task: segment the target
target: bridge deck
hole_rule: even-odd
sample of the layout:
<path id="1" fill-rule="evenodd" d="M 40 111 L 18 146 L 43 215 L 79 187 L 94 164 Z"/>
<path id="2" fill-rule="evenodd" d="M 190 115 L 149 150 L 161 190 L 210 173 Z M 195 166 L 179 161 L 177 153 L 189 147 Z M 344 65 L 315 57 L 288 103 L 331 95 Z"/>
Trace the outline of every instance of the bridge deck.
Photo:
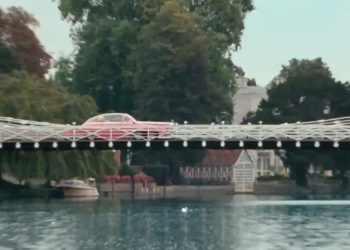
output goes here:
<path id="1" fill-rule="evenodd" d="M 314 122 L 272 125 L 226 125 L 222 124 L 200 125 L 174 125 L 164 130 L 163 126 L 135 125 L 130 126 L 122 125 L 112 126 L 90 127 L 75 125 L 66 125 L 22 120 L 10 118 L 0 118 L 0 149 L 5 150 L 11 150 L 15 149 L 30 150 L 38 149 L 51 150 L 89 149 L 94 148 L 103 150 L 113 148 L 117 149 L 130 148 L 140 149 L 147 148 L 157 149 L 172 148 L 176 149 L 181 148 L 203 149 L 201 148 L 230 149 L 240 148 L 253 149 L 259 148 L 263 149 L 295 148 L 314 149 L 337 148 L 348 149 L 350 144 L 350 129 L 349 118 L 343 118 Z"/>

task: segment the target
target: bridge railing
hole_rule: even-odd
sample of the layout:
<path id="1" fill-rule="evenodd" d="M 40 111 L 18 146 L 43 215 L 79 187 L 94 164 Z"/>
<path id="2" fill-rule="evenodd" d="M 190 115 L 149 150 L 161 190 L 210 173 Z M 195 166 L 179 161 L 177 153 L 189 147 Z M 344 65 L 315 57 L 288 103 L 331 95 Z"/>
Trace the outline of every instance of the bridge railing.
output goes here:
<path id="1" fill-rule="evenodd" d="M 29 142 L 52 141 L 76 141 L 103 140 L 107 141 L 114 140 L 141 140 L 145 141 L 158 139 L 167 140 L 239 140 L 246 141 L 283 140 L 306 141 L 333 141 L 350 140 L 350 125 L 336 124 L 329 125 L 319 124 L 292 124 L 270 125 L 222 125 L 218 124 L 210 125 L 174 125 L 169 127 L 149 125 L 126 125 L 91 127 L 76 125 L 42 124 L 38 125 L 23 125 L 7 123 L 0 123 L 0 142 Z"/>

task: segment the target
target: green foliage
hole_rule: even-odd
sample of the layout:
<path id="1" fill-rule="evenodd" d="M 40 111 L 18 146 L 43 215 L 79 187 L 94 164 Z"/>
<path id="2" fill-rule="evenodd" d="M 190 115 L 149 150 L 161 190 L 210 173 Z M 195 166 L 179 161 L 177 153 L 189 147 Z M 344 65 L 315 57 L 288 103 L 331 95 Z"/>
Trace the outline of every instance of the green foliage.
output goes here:
<path id="1" fill-rule="evenodd" d="M 54 82 L 63 86 L 67 88 L 71 88 L 73 84 L 73 81 L 72 76 L 74 68 L 74 64 L 72 60 L 68 57 L 60 57 L 59 59 L 55 61 L 54 66 L 55 69 L 57 69 L 53 78 L 53 82 Z"/>
<path id="2" fill-rule="evenodd" d="M 121 163 L 121 166 L 118 173 L 119 173 L 120 176 L 131 176 L 135 175 L 135 170 L 131 168 L 128 164 L 123 163 L 122 165 Z"/>
<path id="3" fill-rule="evenodd" d="M 213 121 L 216 115 L 223 111 L 231 112 L 231 101 L 226 89 L 222 86 L 216 85 L 211 77 L 212 64 L 211 66 L 208 44 L 208 41 L 201 31 L 196 28 L 196 19 L 174 2 L 167 1 L 160 11 L 155 20 L 141 30 L 140 38 L 140 42 L 136 48 L 136 56 L 137 67 L 135 83 L 136 97 L 136 112 L 137 116 L 144 119 L 157 120 L 173 120 L 181 122 L 184 120 L 195 123 L 201 122 L 206 123 Z"/>
<path id="4" fill-rule="evenodd" d="M 244 18 L 247 13 L 253 10 L 253 4 L 251 0 L 238 0 L 234 1 L 228 0 L 209 0 L 205 1 L 199 0 L 186 0 L 181 2 L 185 2 L 191 11 L 195 12 L 200 17 L 202 29 L 211 34 L 211 37 L 223 37 L 226 41 L 227 45 L 233 45 L 236 47 L 240 46 L 240 40 L 244 26 Z"/>
<path id="5" fill-rule="evenodd" d="M 267 92 L 269 98 L 261 102 L 257 112 L 250 114 L 246 121 L 256 122 L 261 121 L 272 124 L 278 124 L 286 122 L 293 123 L 299 121 L 311 121 L 321 119 L 326 119 L 335 117 L 348 116 L 350 113 L 350 97 L 349 86 L 333 79 L 327 66 L 323 63 L 321 59 L 309 60 L 300 60 L 293 59 L 289 66 L 284 66 L 280 74 L 285 79 L 281 83 L 273 82 Z M 340 169 L 343 171 L 350 165 L 344 166 L 344 162 L 350 162 L 346 154 L 339 152 L 334 153 L 330 152 L 300 151 L 287 151 L 282 156 L 284 163 L 291 168 L 291 172 L 299 185 L 307 185 L 306 175 L 308 167 L 312 164 L 317 167 L 328 168 L 331 166 L 336 169 Z M 343 163 L 339 164 L 339 159 L 342 159 Z"/>
<path id="6" fill-rule="evenodd" d="M 81 123 L 91 116 L 96 114 L 97 108 L 92 98 L 87 96 L 79 96 L 70 94 L 63 88 L 44 80 L 21 73 L 14 73 L 10 74 L 0 74 L 0 116 L 8 116 L 18 118 L 52 122 L 57 123 L 70 123 L 74 121 Z M 33 177 L 45 177 L 51 179 L 57 179 L 75 177 L 100 176 L 105 174 L 114 172 L 113 156 L 111 152 L 103 152 L 103 153 L 79 151 L 65 152 L 27 152 L 16 151 L 8 153 L 2 152 L 0 156 L 0 167 L 2 172 L 9 172 L 22 179 Z"/>
<path id="7" fill-rule="evenodd" d="M 133 84 L 137 70 L 136 65 L 143 56 L 142 50 L 138 50 L 141 54 L 135 52 L 135 48 L 142 48 L 144 39 L 153 39 L 146 36 L 151 34 L 149 25 L 154 28 L 159 19 L 160 9 L 166 5 L 174 4 L 183 10 L 179 21 L 174 17 L 168 20 L 168 24 L 176 26 L 185 21 L 184 16 L 191 20 L 186 28 L 186 23 L 182 23 L 182 27 L 199 35 L 197 44 L 206 42 L 206 46 L 202 46 L 196 49 L 197 53 L 201 50 L 209 55 L 209 62 L 207 57 L 202 65 L 210 63 L 202 78 L 211 80 L 212 84 L 217 85 L 224 89 L 230 88 L 231 93 L 233 89 L 233 77 L 235 69 L 227 56 L 228 49 L 233 45 L 239 47 L 240 37 L 244 27 L 243 22 L 246 13 L 254 9 L 250 0 L 238 0 L 234 2 L 226 0 L 215 1 L 153 0 L 102 0 L 97 2 L 88 0 L 83 1 L 59 0 L 59 7 L 64 18 L 79 24 L 74 32 L 74 40 L 79 49 L 74 61 L 74 68 L 68 76 L 71 81 L 69 89 L 77 93 L 90 95 L 94 98 L 101 112 L 109 111 L 132 112 L 140 107 L 135 105 L 135 92 Z M 190 60 L 199 61 L 193 53 L 187 57 L 179 55 L 176 61 L 171 61 L 181 68 L 191 64 Z M 70 63 L 66 62 L 58 72 L 67 72 Z M 213 85 L 213 97 L 220 94 Z M 187 102 L 182 104 L 183 109 L 188 109 Z M 217 102 L 212 102 L 209 106 L 215 106 Z M 68 82 L 62 79 L 58 79 L 59 82 Z M 156 51 L 161 54 L 167 50 Z M 168 13 L 177 9 L 168 9 Z M 165 71 L 161 68 L 157 68 L 160 72 Z M 164 31 L 163 38 L 168 35 Z M 186 62 L 179 61 L 180 59 L 187 60 Z M 226 99 L 225 95 L 219 99 Z M 188 80 L 182 84 L 189 82 L 190 74 Z M 208 89 L 204 88 L 203 92 Z"/>
<path id="8" fill-rule="evenodd" d="M 282 69 L 279 75 L 279 77 L 283 77 L 281 78 L 286 79 L 289 77 L 299 76 L 318 75 L 322 75 L 326 77 L 332 77 L 332 74 L 330 70 L 326 64 L 322 61 L 322 58 L 317 58 L 312 60 L 304 59 L 299 60 L 294 58 L 295 59 L 290 60 L 290 61 L 288 66 L 282 66 Z"/>
<path id="9" fill-rule="evenodd" d="M 3 73 L 9 73 L 15 70 L 20 70 L 21 68 L 21 66 L 18 60 L 13 54 L 9 48 L 3 43 L 0 40 L 0 74 Z"/>
<path id="10" fill-rule="evenodd" d="M 255 79 L 249 79 L 247 83 L 247 86 L 256 86 L 257 85 Z"/>
<path id="11" fill-rule="evenodd" d="M 66 86 L 72 91 L 80 94 L 92 96 L 98 105 L 100 113 L 112 110 L 123 112 L 130 112 L 133 107 L 133 97 L 132 86 L 129 78 L 131 74 L 128 62 L 128 56 L 132 49 L 133 41 L 136 40 L 136 30 L 131 22 L 123 21 L 119 22 L 115 20 L 106 18 L 102 18 L 95 22 L 86 24 L 83 29 L 76 34 L 76 40 L 81 41 L 79 50 L 76 56 L 73 70 L 72 68 L 73 62 L 66 60 L 61 60 L 58 64 L 58 73 L 56 78 L 58 82 Z M 65 80 L 63 76 L 67 76 Z"/>
<path id="12" fill-rule="evenodd" d="M 199 17 L 200 23 L 200 28 L 207 33 L 214 39 L 225 40 L 226 44 L 225 50 L 227 50 L 227 46 L 233 45 L 237 48 L 240 44 L 240 39 L 244 26 L 244 19 L 247 13 L 253 10 L 253 5 L 252 0 L 209 0 L 205 1 L 199 0 L 175 0 L 172 2 L 177 2 L 183 9 L 190 13 Z M 79 22 L 82 23 L 94 22 L 102 17 L 106 17 L 110 19 L 114 19 L 118 21 L 123 20 L 133 21 L 139 25 L 147 25 L 157 14 L 162 5 L 169 0 L 102 0 L 98 1 L 86 0 L 79 1 L 73 0 L 58 0 L 60 9 L 63 17 L 75 23 Z"/>

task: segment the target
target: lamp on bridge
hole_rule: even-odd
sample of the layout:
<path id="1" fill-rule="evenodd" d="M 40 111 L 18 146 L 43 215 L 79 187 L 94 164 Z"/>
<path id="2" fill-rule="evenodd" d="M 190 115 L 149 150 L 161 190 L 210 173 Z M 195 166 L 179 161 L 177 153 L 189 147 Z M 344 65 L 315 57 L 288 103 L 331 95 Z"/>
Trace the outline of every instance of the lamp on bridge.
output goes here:
<path id="1" fill-rule="evenodd" d="M 336 141 L 333 143 L 334 148 L 338 148 L 339 147 L 339 143 L 340 142 Z"/>
<path id="2" fill-rule="evenodd" d="M 259 141 L 258 143 L 258 147 L 262 147 L 263 145 L 262 141 Z"/>
<path id="3" fill-rule="evenodd" d="M 34 148 L 39 148 L 39 142 L 35 142 L 34 144 Z"/>
<path id="4" fill-rule="evenodd" d="M 55 140 L 52 144 L 53 149 L 54 148 L 57 148 L 58 146 L 58 144 Z"/>
<path id="5" fill-rule="evenodd" d="M 71 147 L 74 148 L 75 148 L 77 144 L 76 143 L 74 140 L 71 144 Z"/>
<path id="6" fill-rule="evenodd" d="M 150 141 L 146 141 L 146 147 L 150 147 L 151 144 Z M 131 142 L 130 141 L 130 143 L 131 143 Z"/>
<path id="7" fill-rule="evenodd" d="M 130 141 L 127 142 L 127 147 L 131 148 L 130 147 L 132 146 L 132 142 Z M 147 147 L 147 142 L 146 145 Z"/>
<path id="8" fill-rule="evenodd" d="M 225 147 L 225 141 L 221 141 L 220 144 L 220 145 L 222 148 Z"/>
<path id="9" fill-rule="evenodd" d="M 16 142 L 15 146 L 17 149 L 21 148 L 21 143 L 20 142 Z"/>
<path id="10" fill-rule="evenodd" d="M 301 147 L 301 142 L 299 141 L 296 142 L 296 147 L 299 147 L 297 148 Z"/>
<path id="11" fill-rule="evenodd" d="M 282 145 L 282 142 L 281 141 L 277 141 L 277 143 L 276 144 L 279 149 Z"/>
<path id="12" fill-rule="evenodd" d="M 244 142 L 242 141 L 240 141 L 239 144 L 240 147 L 244 147 Z"/>
<path id="13" fill-rule="evenodd" d="M 314 146 L 317 148 L 321 147 L 320 146 L 320 142 L 319 141 L 315 141 Z"/>
<path id="14" fill-rule="evenodd" d="M 109 141 L 108 146 L 109 148 L 113 148 L 113 141 Z"/>
<path id="15" fill-rule="evenodd" d="M 206 147 L 206 141 L 203 140 L 202 143 L 202 147 Z"/>
<path id="16" fill-rule="evenodd" d="M 183 141 L 183 147 L 187 147 L 188 146 L 188 142 L 186 141 L 187 140 Z"/>
<path id="17" fill-rule="evenodd" d="M 169 141 L 164 141 L 164 147 L 168 147 L 169 145 Z"/>
<path id="18" fill-rule="evenodd" d="M 90 145 L 89 143 L 90 148 L 94 148 L 95 146 L 95 145 L 94 141 L 90 141 Z"/>

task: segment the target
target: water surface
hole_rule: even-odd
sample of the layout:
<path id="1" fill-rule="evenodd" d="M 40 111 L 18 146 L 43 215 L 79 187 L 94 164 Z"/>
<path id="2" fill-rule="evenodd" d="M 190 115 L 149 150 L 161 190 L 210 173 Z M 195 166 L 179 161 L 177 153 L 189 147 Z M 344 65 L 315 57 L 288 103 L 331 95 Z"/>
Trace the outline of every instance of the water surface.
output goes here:
<path id="1" fill-rule="evenodd" d="M 235 196 L 217 200 L 185 200 L 181 199 L 163 200 L 119 201 L 114 200 L 96 201 L 78 201 L 62 200 L 40 201 L 27 200 L 15 201 L 4 201 L 0 203 L 0 249 L 157 249 L 216 249 L 262 249 L 350 249 L 350 201 L 311 200 L 305 201 L 286 200 L 281 198 L 264 200 L 258 200 L 252 196 L 239 197 Z M 187 212 L 182 211 L 186 206 Z"/>

